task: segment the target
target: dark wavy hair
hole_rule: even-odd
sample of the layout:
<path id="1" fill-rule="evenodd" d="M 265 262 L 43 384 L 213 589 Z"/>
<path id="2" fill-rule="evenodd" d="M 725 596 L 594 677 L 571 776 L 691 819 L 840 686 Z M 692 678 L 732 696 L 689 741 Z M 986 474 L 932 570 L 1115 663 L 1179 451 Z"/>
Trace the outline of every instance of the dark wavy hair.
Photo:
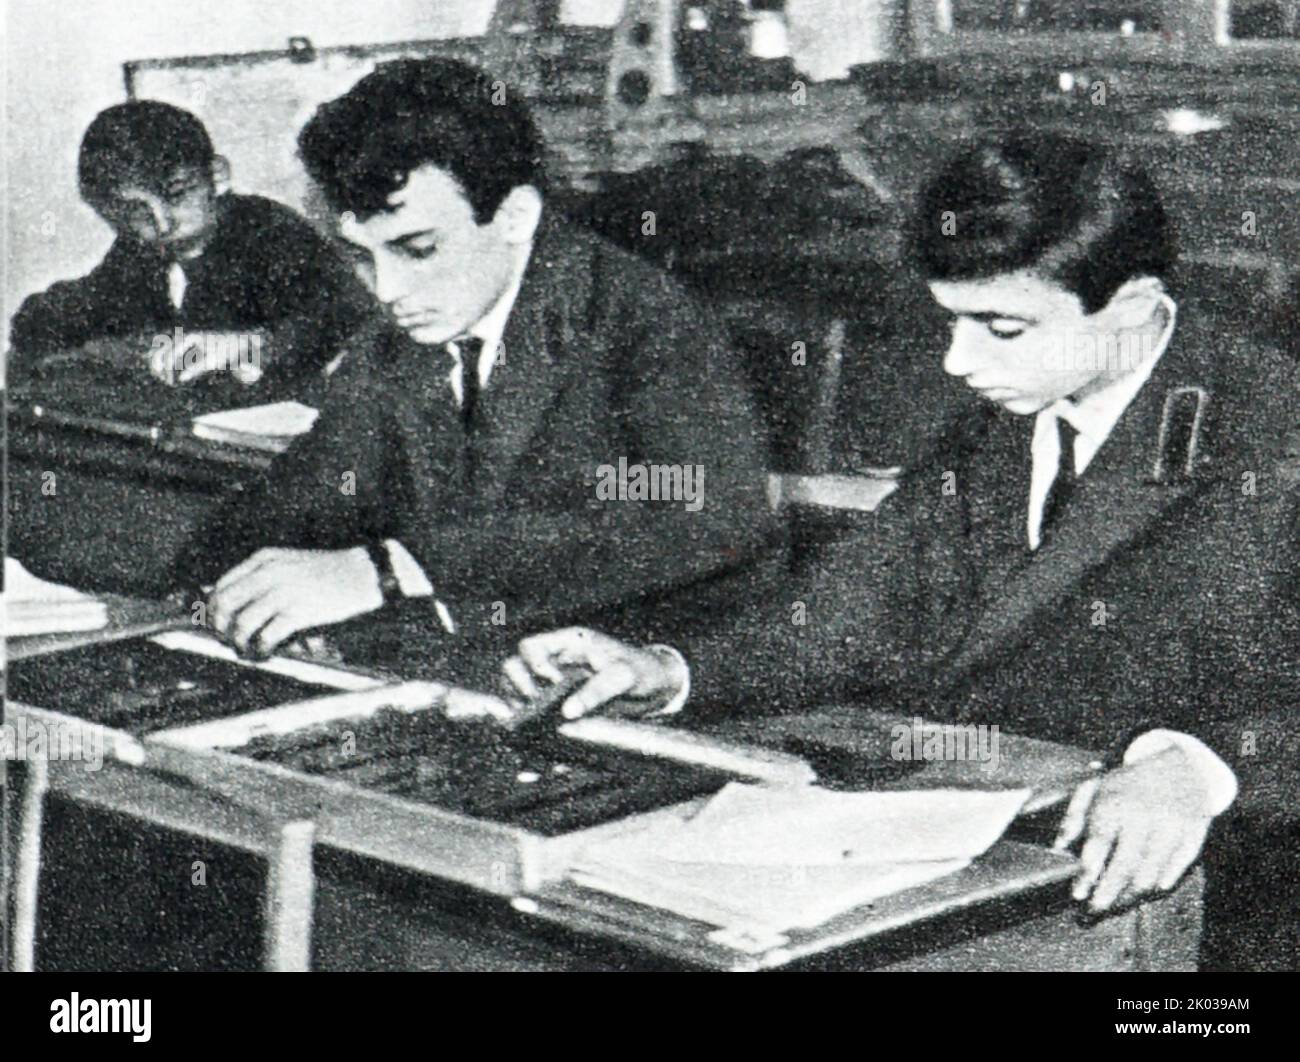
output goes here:
<path id="1" fill-rule="evenodd" d="M 104 203 L 122 181 L 129 179 L 157 188 L 180 167 L 194 167 L 210 171 L 214 158 L 214 149 L 208 133 L 202 122 L 190 112 L 160 101 L 138 100 L 115 105 L 99 113 L 83 135 L 78 162 L 78 178 L 82 196 L 93 205 Z"/>
<path id="2" fill-rule="evenodd" d="M 1077 295 L 1089 315 L 1102 309 L 1125 281 L 1142 275 L 1169 279 L 1176 257 L 1176 241 L 1157 190 L 1147 172 L 1101 145 L 1061 135 L 1020 131 L 976 144 L 950 159 L 920 193 L 908 240 L 928 279 L 937 280 L 981 279 L 1027 269 Z"/>
<path id="3" fill-rule="evenodd" d="M 428 163 L 448 172 L 461 186 L 479 225 L 491 220 L 504 197 L 517 186 L 531 185 L 545 192 L 543 141 L 522 95 L 481 70 L 451 58 L 399 59 L 383 64 L 357 82 L 345 95 L 321 105 L 299 135 L 299 153 L 308 171 L 335 212 L 351 211 L 362 220 L 389 209 L 388 198 L 405 184 L 412 171 Z"/>

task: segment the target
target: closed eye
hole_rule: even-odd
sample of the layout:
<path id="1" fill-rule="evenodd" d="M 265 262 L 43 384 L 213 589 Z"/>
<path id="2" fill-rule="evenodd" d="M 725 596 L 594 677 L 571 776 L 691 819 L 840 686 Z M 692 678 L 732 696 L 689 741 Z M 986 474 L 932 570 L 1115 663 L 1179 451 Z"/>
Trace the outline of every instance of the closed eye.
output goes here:
<path id="1" fill-rule="evenodd" d="M 400 252 L 409 258 L 416 260 L 421 260 L 428 259 L 436 253 L 438 248 L 436 244 L 430 244 L 426 246 L 412 245 L 407 244 L 400 247 Z"/>
<path id="2" fill-rule="evenodd" d="M 408 233 L 401 237 L 388 242 L 388 246 L 393 252 L 414 260 L 422 260 L 430 257 L 437 253 L 439 242 L 438 234 L 431 230 L 420 231 Z"/>
<path id="3" fill-rule="evenodd" d="M 986 321 L 986 327 L 992 335 L 1000 339 L 1009 340 L 1017 337 L 1023 334 L 1025 330 L 1024 326 L 1010 322 Z"/>

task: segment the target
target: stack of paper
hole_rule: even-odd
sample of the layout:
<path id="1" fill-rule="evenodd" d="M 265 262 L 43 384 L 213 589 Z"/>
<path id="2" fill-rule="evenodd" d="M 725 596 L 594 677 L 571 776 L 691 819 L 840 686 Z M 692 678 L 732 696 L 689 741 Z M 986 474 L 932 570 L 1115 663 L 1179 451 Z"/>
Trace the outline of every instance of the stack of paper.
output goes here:
<path id="1" fill-rule="evenodd" d="M 215 412 L 196 417 L 193 422 L 193 434 L 198 438 L 275 453 L 283 453 L 296 437 L 310 431 L 318 415 L 317 410 L 295 401 L 280 402 Z"/>
<path id="2" fill-rule="evenodd" d="M 662 821 L 633 833 L 597 843 L 580 853 L 570 877 L 579 884 L 720 927 L 767 935 L 797 928 L 811 928 L 853 908 L 959 870 L 990 847 L 1002 835 L 1028 797 L 1029 789 L 989 792 L 965 790 L 848 793 L 823 790 L 813 786 L 781 788 L 732 783 L 690 819 Z"/>
<path id="3" fill-rule="evenodd" d="M 26 570 L 16 559 L 6 557 L 4 569 L 3 618 L 3 633 L 6 638 L 100 629 L 108 624 L 108 612 L 105 603 L 77 590 L 40 579 Z"/>

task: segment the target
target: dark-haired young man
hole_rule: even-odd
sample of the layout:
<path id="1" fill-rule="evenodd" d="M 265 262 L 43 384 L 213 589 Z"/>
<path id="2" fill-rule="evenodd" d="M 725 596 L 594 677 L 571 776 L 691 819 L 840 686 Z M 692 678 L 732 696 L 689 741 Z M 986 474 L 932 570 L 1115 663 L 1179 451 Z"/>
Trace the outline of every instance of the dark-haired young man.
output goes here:
<path id="1" fill-rule="evenodd" d="M 928 719 L 985 724 L 1111 753 L 1113 769 L 1080 788 L 1066 813 L 1058 844 L 1083 840 L 1074 895 L 1100 912 L 1174 886 L 1205 849 L 1209 885 L 1204 965 L 1294 968 L 1297 958 L 1297 709 L 1300 689 L 1300 372 L 1279 354 L 1219 329 L 1169 292 L 1175 250 L 1159 199 L 1147 175 L 1099 147 L 1056 136 L 1021 135 L 979 145 L 946 164 L 922 196 L 913 236 L 932 296 L 952 317 L 952 338 L 942 366 L 989 400 L 937 461 L 910 477 L 866 529 L 846 533 L 808 563 L 809 579 L 769 584 L 732 632 L 670 640 L 686 654 L 693 702 L 785 708 L 860 700 Z M 596 673 L 562 708 L 572 716 L 624 695 L 656 708 L 680 692 L 686 673 L 679 663 L 581 628 L 524 640 L 505 673 L 523 693 L 558 677 L 557 664 L 585 664 Z M 794 601 L 803 602 L 804 625 L 790 622 Z"/>
<path id="2" fill-rule="evenodd" d="M 77 166 L 82 197 L 113 229 L 117 237 L 103 261 L 84 278 L 61 282 L 25 300 L 11 324 L 12 372 L 15 380 L 82 365 L 99 355 L 119 368 L 149 370 L 167 383 L 182 383 L 212 372 L 230 372 L 243 383 L 289 381 L 334 359 L 346 339 L 374 314 L 373 300 L 342 257 L 304 220 L 273 200 L 228 192 L 229 169 L 196 116 L 164 102 L 142 100 L 115 105 L 98 114 L 84 135 Z"/>
<path id="3" fill-rule="evenodd" d="M 318 111 L 299 136 L 302 159 L 338 215 L 338 234 L 353 246 L 397 328 L 343 362 L 316 428 L 276 465 L 268 488 L 232 510 L 198 545 L 182 576 L 213 581 L 209 621 L 241 649 L 266 652 L 302 631 L 384 611 L 363 623 L 362 640 L 379 630 L 397 631 L 392 649 L 415 665 L 434 666 L 432 645 L 505 637 L 568 617 L 608 615 L 737 566 L 763 548 L 769 537 L 760 434 L 738 367 L 709 317 L 661 273 L 546 210 L 542 142 L 524 101 L 480 71 L 453 60 L 433 59 L 386 63 Z"/>

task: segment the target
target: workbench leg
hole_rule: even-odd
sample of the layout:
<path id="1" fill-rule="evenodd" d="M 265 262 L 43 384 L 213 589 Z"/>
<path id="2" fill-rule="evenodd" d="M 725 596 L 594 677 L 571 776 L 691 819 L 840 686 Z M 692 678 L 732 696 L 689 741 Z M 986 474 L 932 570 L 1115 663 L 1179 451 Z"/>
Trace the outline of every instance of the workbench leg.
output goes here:
<path id="1" fill-rule="evenodd" d="M 41 856 L 44 803 L 49 784 L 49 763 L 44 757 L 25 761 L 20 817 L 13 867 L 13 911 L 11 969 L 18 972 L 32 972 L 35 966 L 38 895 Z"/>
<path id="2" fill-rule="evenodd" d="M 314 890 L 313 856 L 315 825 L 312 821 L 293 821 L 280 826 L 271 849 L 265 917 L 265 966 L 267 970 L 281 972 L 310 970 Z"/>

